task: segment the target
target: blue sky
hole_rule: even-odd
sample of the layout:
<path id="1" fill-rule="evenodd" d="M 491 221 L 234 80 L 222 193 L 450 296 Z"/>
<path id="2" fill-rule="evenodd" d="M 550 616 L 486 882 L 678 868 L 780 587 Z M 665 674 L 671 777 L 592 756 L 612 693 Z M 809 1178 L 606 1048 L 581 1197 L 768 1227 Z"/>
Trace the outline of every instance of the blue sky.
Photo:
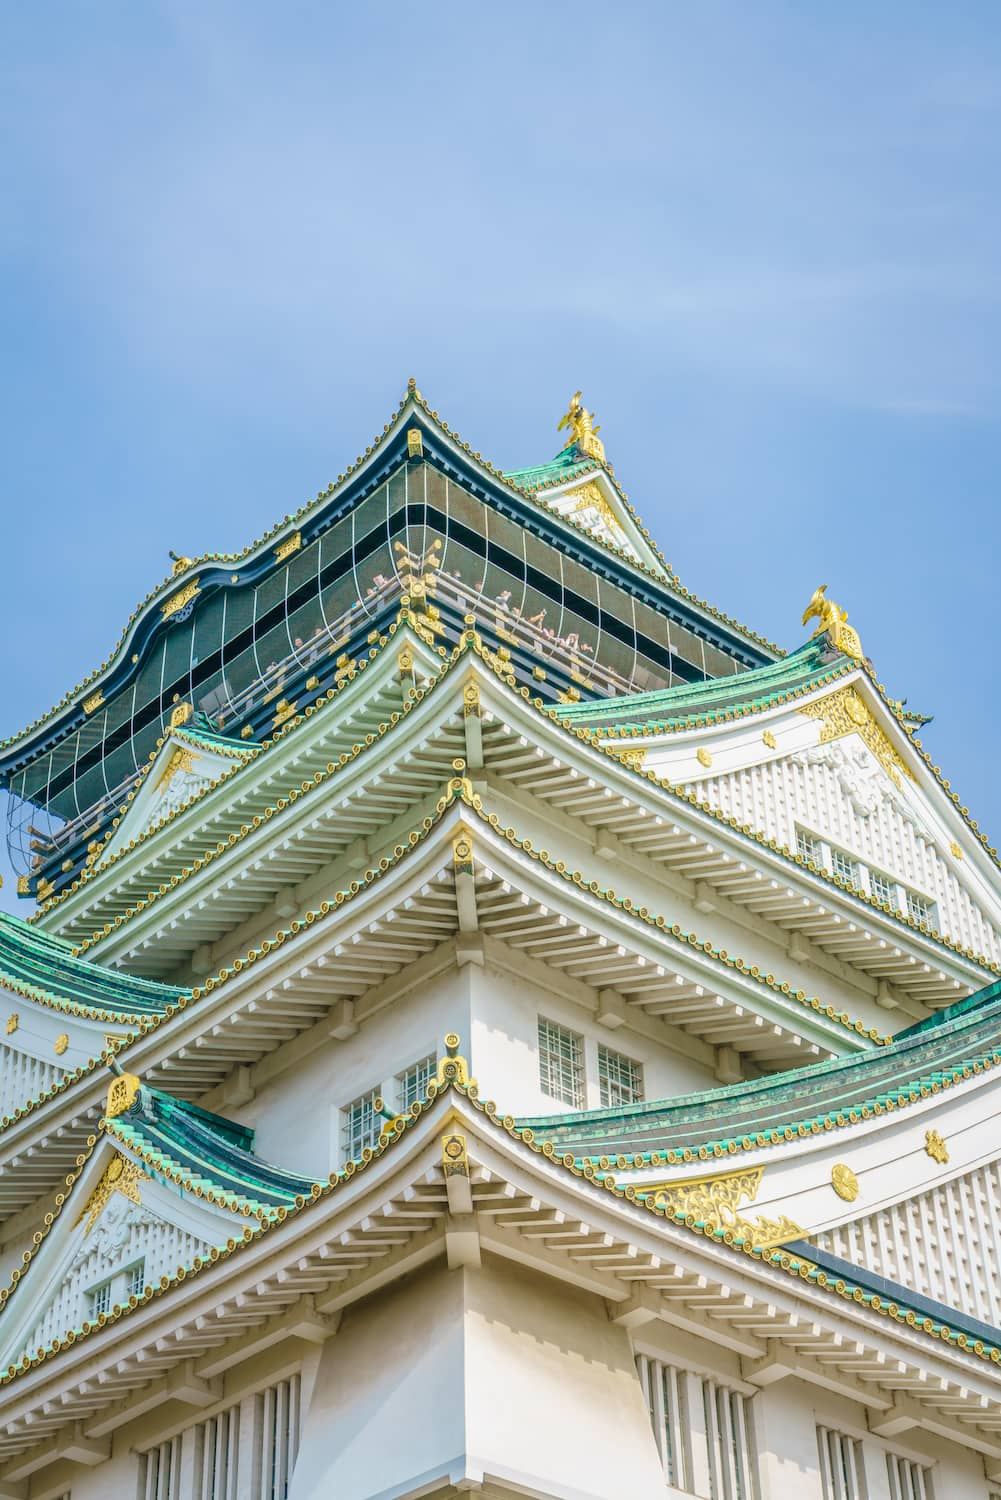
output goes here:
<path id="1" fill-rule="evenodd" d="M 106 656 L 137 600 L 168 571 L 167 551 L 235 550 L 328 483 L 379 431 L 412 374 L 452 426 L 500 467 L 538 463 L 560 447 L 555 425 L 578 385 L 597 412 L 617 474 L 684 582 L 787 647 L 802 640 L 801 610 L 820 581 L 846 607 L 890 691 L 936 718 L 924 741 L 992 837 L 1001 840 L 1001 799 L 991 747 L 998 720 L 993 652 L 1001 431 L 1001 19 L 994 3 L 941 7 L 714 3 L 437 5 L 56 3 L 0 13 L 0 362 L 3 570 L 0 604 L 4 735 L 35 718 Z M 24 913 L 7 880 L 0 901 Z"/>

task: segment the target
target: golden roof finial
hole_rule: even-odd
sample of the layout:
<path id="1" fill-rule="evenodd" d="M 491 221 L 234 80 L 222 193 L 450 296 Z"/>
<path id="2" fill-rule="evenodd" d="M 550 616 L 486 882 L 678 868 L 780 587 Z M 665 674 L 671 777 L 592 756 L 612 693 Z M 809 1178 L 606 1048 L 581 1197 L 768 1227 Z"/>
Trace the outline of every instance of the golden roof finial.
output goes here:
<path id="1" fill-rule="evenodd" d="M 568 409 L 558 425 L 558 432 L 569 427 L 572 435 L 571 440 L 584 454 L 601 462 L 605 462 L 605 450 L 603 442 L 596 435 L 602 429 L 594 423 L 594 415 L 582 405 L 582 393 L 579 389 L 572 398 Z"/>
<path id="2" fill-rule="evenodd" d="M 824 583 L 815 590 L 803 615 L 802 624 L 806 625 L 811 618 L 817 618 L 819 623 L 812 635 L 816 636 L 825 633 L 829 636 L 834 647 L 849 656 L 859 660 L 864 658 L 859 636 L 853 627 L 847 624 L 847 611 L 825 596 L 828 585 Z"/>

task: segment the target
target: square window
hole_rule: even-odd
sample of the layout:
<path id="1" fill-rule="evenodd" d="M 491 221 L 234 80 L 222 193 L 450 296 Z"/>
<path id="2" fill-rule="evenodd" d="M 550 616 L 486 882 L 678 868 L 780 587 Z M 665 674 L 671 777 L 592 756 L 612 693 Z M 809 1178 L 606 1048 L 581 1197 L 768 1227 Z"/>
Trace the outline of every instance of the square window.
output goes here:
<path id="1" fill-rule="evenodd" d="M 89 1310 L 91 1318 L 96 1318 L 110 1310 L 111 1304 L 111 1290 L 112 1284 L 110 1280 L 94 1288 L 89 1295 Z"/>
<path id="2" fill-rule="evenodd" d="M 598 1052 L 598 1071 L 600 1103 L 602 1107 L 613 1107 L 640 1102 L 644 1099 L 641 1064 L 623 1055 L 599 1045 Z"/>
<path id="3" fill-rule="evenodd" d="M 877 871 L 870 870 L 869 875 L 871 892 L 874 898 L 882 904 L 895 910 L 898 906 L 896 883 L 888 876 Z"/>
<path id="4" fill-rule="evenodd" d="M 437 1061 L 436 1054 L 432 1053 L 404 1070 L 396 1077 L 398 1107 L 400 1114 L 407 1113 L 415 1102 L 425 1100 L 430 1082 L 436 1073 Z"/>
<path id="5" fill-rule="evenodd" d="M 832 866 L 834 874 L 841 879 L 853 885 L 859 885 L 859 867 L 857 861 L 843 851 L 836 849 L 832 849 Z"/>
<path id="6" fill-rule="evenodd" d="M 797 829 L 796 835 L 797 841 L 797 852 L 800 856 L 819 869 L 823 864 L 823 851 L 821 841 L 801 829 Z"/>
<path id="7" fill-rule="evenodd" d="M 359 1159 L 366 1147 L 375 1149 L 385 1122 L 377 1107 L 377 1101 L 381 1102 L 379 1090 L 374 1088 L 342 1109 L 342 1136 L 345 1159 Z"/>
<path id="8" fill-rule="evenodd" d="M 930 1467 L 923 1466 L 914 1461 L 895 1454 L 886 1453 L 887 1471 L 891 1500 L 933 1500 L 932 1471 Z"/>
<path id="9" fill-rule="evenodd" d="M 921 923 L 932 925 L 932 905 L 927 898 L 913 891 L 907 891 L 906 896 L 908 913 L 911 918 Z"/>
<path id="10" fill-rule="evenodd" d="M 865 1500 L 866 1490 L 861 1445 L 859 1441 L 832 1429 L 818 1427 L 817 1432 L 823 1500 Z"/>
<path id="11" fill-rule="evenodd" d="M 584 1107 L 583 1043 L 580 1036 L 540 1016 L 538 1026 L 540 1084 L 544 1093 L 576 1110 Z"/>

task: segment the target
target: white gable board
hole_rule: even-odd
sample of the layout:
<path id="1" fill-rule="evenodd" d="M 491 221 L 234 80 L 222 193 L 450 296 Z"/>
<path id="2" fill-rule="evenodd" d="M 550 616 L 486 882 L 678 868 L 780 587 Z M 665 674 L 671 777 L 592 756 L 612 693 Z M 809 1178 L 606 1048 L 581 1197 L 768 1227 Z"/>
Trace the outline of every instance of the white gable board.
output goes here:
<path id="1" fill-rule="evenodd" d="M 0 1319 L 0 1369 L 19 1362 L 23 1355 L 47 1348 L 87 1320 L 92 1322 L 149 1285 L 234 1235 L 242 1234 L 245 1221 L 237 1215 L 182 1193 L 153 1177 L 142 1163 L 102 1139 L 70 1194 L 53 1226 L 33 1256 Z"/>
<path id="2" fill-rule="evenodd" d="M 242 758 L 235 758 L 176 731 L 171 731 L 164 739 L 153 761 L 144 773 L 142 782 L 117 829 L 100 853 L 97 863 L 98 867 L 187 804 L 210 784 L 229 775 L 243 763 Z"/>

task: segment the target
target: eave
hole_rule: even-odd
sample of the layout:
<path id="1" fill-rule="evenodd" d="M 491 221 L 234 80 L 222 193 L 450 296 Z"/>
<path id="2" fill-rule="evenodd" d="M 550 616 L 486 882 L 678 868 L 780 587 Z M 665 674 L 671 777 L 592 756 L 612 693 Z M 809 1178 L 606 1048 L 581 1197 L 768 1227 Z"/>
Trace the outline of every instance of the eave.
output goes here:
<path id="1" fill-rule="evenodd" d="M 706 1043 L 732 1046 L 766 1069 L 882 1043 L 886 1040 L 842 1012 L 673 926 L 670 922 L 534 849 L 486 807 L 467 783 L 457 778 L 422 822 L 385 858 L 194 989 L 163 1023 L 152 1017 L 126 1051 L 128 1066 L 151 1084 L 183 1098 L 198 1099 L 222 1083 L 237 1065 L 247 1066 L 316 1026 L 324 1039 L 348 1019 L 352 1028 L 398 998 L 402 984 L 421 978 L 420 963 L 438 953 L 444 966 L 456 961 L 455 944 L 470 932 L 468 901 L 476 901 L 475 936 L 538 964 L 542 982 L 567 988 L 572 998 L 597 1012 L 601 990 L 614 989 L 638 1014 Z M 0 1133 L 0 1215 L 24 1209 L 40 1192 L 39 1174 L 53 1182 L 65 1170 L 100 1107 L 100 1078 L 88 1074 L 76 1087 Z M 456 866 L 454 843 L 461 833 L 474 839 L 472 889 Z M 47 1150 L 36 1151 L 40 1134 Z"/>
<path id="2" fill-rule="evenodd" d="M 341 1311 L 367 1295 L 447 1256 L 454 1206 L 441 1164 L 441 1132 L 462 1133 L 468 1155 L 467 1193 L 480 1249 L 603 1297 L 611 1319 L 631 1329 L 658 1319 L 739 1354 L 747 1390 L 790 1373 L 864 1404 L 875 1422 L 891 1412 L 900 1429 L 916 1424 L 995 1459 L 1001 1457 L 1001 1351 L 898 1303 L 887 1303 L 849 1281 L 834 1282 L 797 1256 L 734 1243 L 711 1223 L 679 1221 L 638 1204 L 627 1189 L 599 1185 L 562 1164 L 461 1083 L 451 1085 L 412 1118 L 398 1124 L 366 1165 L 341 1177 L 300 1209 L 246 1234 L 218 1257 L 191 1268 L 106 1324 L 7 1377 L 0 1442 L 1 1480 L 14 1483 L 59 1458 L 75 1432 L 98 1445 L 152 1404 L 173 1399 L 173 1373 L 184 1360 L 190 1383 L 212 1381 L 283 1338 L 318 1344 L 336 1335 Z"/>
<path id="3" fill-rule="evenodd" d="M 470 633 L 428 687 L 417 690 L 393 716 L 388 703 L 400 690 L 398 666 L 389 645 L 369 665 L 364 682 L 346 680 L 334 702 L 323 706 L 309 722 L 284 726 L 281 753 L 294 748 L 296 758 L 263 811 L 253 812 L 220 789 L 186 825 L 199 837 L 204 827 L 219 828 L 224 848 L 195 841 L 183 847 L 185 866 L 160 876 L 163 889 L 150 892 L 145 864 L 133 875 L 134 905 L 114 911 L 123 896 L 113 895 L 104 927 L 83 938 L 78 950 L 144 972 L 163 972 L 264 907 L 282 890 L 334 861 L 359 839 L 375 848 L 393 837 L 394 822 L 445 784 L 458 758 L 496 772 L 555 816 L 569 814 L 593 836 L 609 835 L 611 858 L 641 854 L 786 934 L 800 932 L 814 948 L 861 971 L 874 991 L 879 980 L 892 982 L 915 1017 L 980 988 L 992 967 L 827 876 L 767 838 L 695 797 L 621 761 L 614 745 L 603 747 L 517 688 L 498 661 Z M 461 673 L 469 668 L 484 699 L 480 718 L 460 706 Z M 474 723 L 483 723 L 482 741 L 470 741 Z M 329 770 L 337 743 L 350 745 Z M 254 763 L 264 781 L 270 777 L 264 760 Z"/>

